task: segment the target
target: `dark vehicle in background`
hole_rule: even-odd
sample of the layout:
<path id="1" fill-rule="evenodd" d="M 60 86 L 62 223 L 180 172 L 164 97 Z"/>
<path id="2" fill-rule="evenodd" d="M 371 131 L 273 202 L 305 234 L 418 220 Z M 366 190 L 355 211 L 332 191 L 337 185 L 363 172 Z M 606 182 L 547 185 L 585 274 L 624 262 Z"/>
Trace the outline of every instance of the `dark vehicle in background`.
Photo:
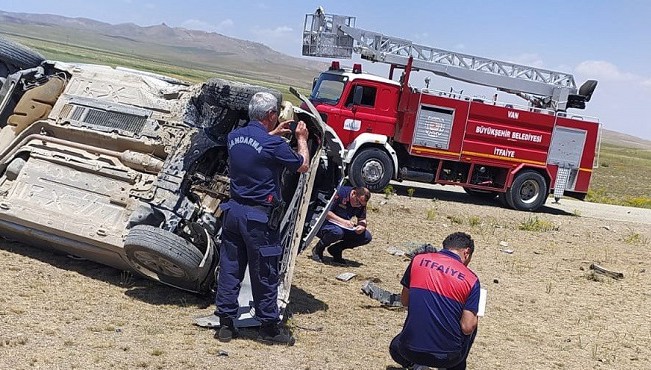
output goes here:
<path id="1" fill-rule="evenodd" d="M 0 38 L 0 231 L 3 237 L 81 257 L 123 270 L 135 271 L 153 280 L 191 292 L 206 293 L 214 289 L 219 258 L 219 237 L 221 228 L 219 204 L 229 199 L 226 135 L 232 130 L 248 123 L 248 101 L 257 91 L 270 91 L 282 101 L 280 92 L 262 87 L 216 79 L 195 86 L 173 78 L 141 71 L 98 65 L 64 63 L 46 60 L 37 53 L 19 44 Z M 342 159 L 343 146 L 332 130 L 323 124 L 319 115 L 294 107 L 294 117 L 306 122 L 309 130 L 310 170 L 305 174 L 285 173 L 282 178 L 285 207 L 281 228 L 284 253 L 282 260 L 279 302 L 282 309 L 287 304 L 296 255 L 305 248 L 322 222 L 327 208 L 343 178 Z M 243 312 L 248 312 L 247 297 L 241 297 Z M 290 144 L 295 145 L 295 138 L 289 137 Z"/>

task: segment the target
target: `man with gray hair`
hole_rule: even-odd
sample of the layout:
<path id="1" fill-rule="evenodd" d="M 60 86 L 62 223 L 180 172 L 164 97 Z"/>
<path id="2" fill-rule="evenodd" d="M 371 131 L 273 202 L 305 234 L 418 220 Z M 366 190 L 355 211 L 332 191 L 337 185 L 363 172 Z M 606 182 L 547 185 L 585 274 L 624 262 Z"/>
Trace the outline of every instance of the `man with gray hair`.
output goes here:
<path id="1" fill-rule="evenodd" d="M 279 261 L 282 255 L 277 218 L 269 216 L 283 209 L 280 181 L 283 169 L 303 173 L 308 170 L 310 159 L 307 145 L 308 131 L 304 122 L 298 122 L 294 131 L 298 144 L 296 153 L 280 135 L 289 133 L 289 122 L 283 122 L 277 126 L 279 105 L 275 96 L 266 92 L 258 92 L 252 98 L 249 105 L 250 121 L 247 126 L 232 131 L 228 136 L 228 146 L 230 189 L 230 200 L 220 206 L 224 214 L 223 220 L 215 314 L 220 318 L 220 329 L 216 336 L 221 342 L 228 342 L 238 334 L 235 324 L 239 308 L 238 299 L 240 287 L 248 263 L 256 317 L 261 323 L 258 339 L 264 343 L 293 345 L 295 341 L 290 332 L 280 324 L 277 300 Z"/>

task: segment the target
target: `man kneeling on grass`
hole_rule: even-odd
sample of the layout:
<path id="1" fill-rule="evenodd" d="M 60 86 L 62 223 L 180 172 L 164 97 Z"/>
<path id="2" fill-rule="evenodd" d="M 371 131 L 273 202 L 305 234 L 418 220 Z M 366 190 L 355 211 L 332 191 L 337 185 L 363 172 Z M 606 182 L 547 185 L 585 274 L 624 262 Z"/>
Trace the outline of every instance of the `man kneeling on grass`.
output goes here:
<path id="1" fill-rule="evenodd" d="M 416 364 L 426 366 L 458 370 L 466 369 L 466 360 L 471 346 L 475 338 L 478 321 L 477 314 L 479 306 L 480 284 L 477 276 L 467 267 L 474 252 L 474 242 L 470 235 L 458 231 L 446 237 L 442 244 L 443 249 L 437 252 L 419 254 L 413 257 L 401 281 L 403 288 L 401 295 L 401 302 L 409 311 L 402 330 L 390 343 L 390 355 L 396 362 L 405 367 L 410 367 Z"/>

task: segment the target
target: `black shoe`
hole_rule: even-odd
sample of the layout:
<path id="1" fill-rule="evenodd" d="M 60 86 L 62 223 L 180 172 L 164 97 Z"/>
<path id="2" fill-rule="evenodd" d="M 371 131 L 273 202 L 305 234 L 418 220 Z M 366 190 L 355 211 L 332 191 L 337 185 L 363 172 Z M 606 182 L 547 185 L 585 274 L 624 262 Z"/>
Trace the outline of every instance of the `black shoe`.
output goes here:
<path id="1" fill-rule="evenodd" d="M 266 344 L 282 344 L 292 346 L 295 344 L 295 338 L 293 337 L 288 329 L 278 324 L 274 323 L 272 324 L 264 324 L 260 327 L 259 331 L 258 340 Z"/>
<path id="2" fill-rule="evenodd" d="M 224 343 L 228 342 L 234 338 L 238 338 L 238 331 L 235 327 L 232 319 L 221 318 L 220 321 L 220 327 L 219 331 L 215 334 L 215 338 Z"/>
<path id="3" fill-rule="evenodd" d="M 320 242 L 319 242 L 312 248 L 312 252 L 311 259 L 317 262 L 323 262 L 323 255 L 325 248 L 325 246 Z"/>

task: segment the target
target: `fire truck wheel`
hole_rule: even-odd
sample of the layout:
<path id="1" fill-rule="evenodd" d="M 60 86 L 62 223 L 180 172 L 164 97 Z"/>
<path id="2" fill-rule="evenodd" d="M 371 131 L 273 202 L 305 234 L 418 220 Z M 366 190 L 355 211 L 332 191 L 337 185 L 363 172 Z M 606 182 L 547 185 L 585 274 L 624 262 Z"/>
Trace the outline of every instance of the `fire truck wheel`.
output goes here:
<path id="1" fill-rule="evenodd" d="M 541 207 L 545 202 L 547 195 L 547 187 L 545 179 L 540 173 L 530 170 L 526 170 L 518 173 L 511 187 L 507 192 L 507 201 L 510 200 L 509 204 L 518 210 L 529 211 L 534 211 Z"/>
<path id="2" fill-rule="evenodd" d="M 394 170 L 392 160 L 386 152 L 377 148 L 369 148 L 363 150 L 355 156 L 351 163 L 348 175 L 351 182 L 354 186 L 366 186 L 370 191 L 377 192 L 382 191 L 389 183 L 393 175 Z"/>

